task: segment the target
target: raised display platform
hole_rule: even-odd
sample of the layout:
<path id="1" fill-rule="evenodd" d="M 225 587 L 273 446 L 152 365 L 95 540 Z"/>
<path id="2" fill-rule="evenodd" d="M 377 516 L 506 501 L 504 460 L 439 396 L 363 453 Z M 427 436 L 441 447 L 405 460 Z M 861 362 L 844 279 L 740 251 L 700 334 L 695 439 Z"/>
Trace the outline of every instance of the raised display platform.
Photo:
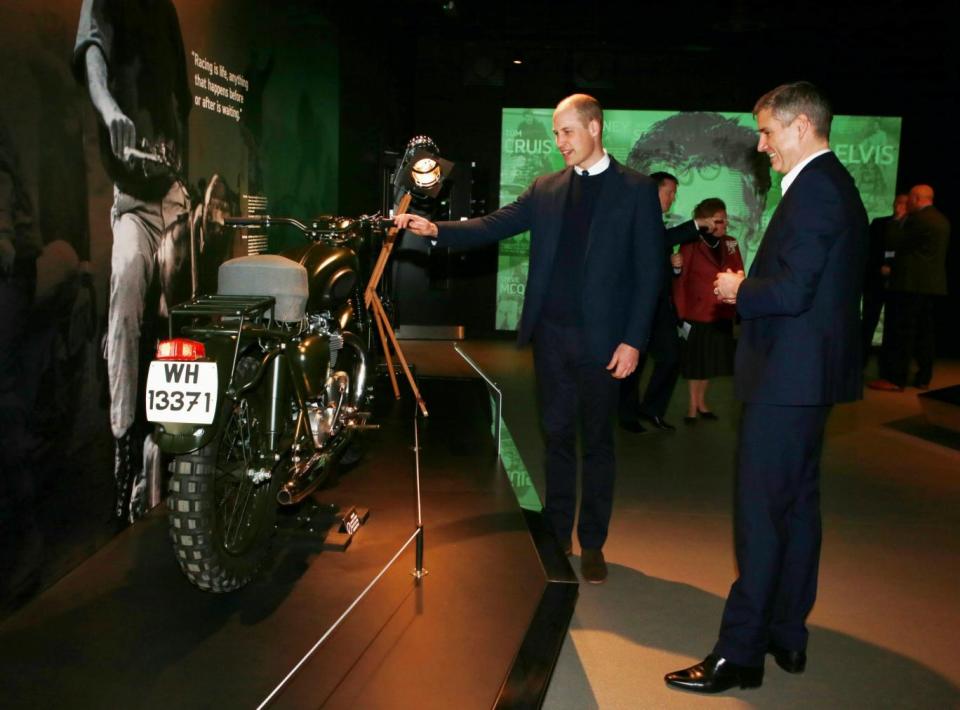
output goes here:
<path id="1" fill-rule="evenodd" d="M 950 387 L 919 393 L 918 398 L 925 416 L 929 423 L 960 435 L 960 385 L 955 385 Z"/>
<path id="2" fill-rule="evenodd" d="M 368 507 L 371 515 L 345 552 L 324 550 L 322 540 L 309 535 L 280 534 L 272 564 L 247 588 L 225 596 L 198 591 L 180 574 L 168 542 L 165 510 L 156 509 L 0 626 L 0 679 L 4 707 L 74 707 L 193 708 L 258 706 L 326 632 L 415 531 L 413 401 L 396 402 L 383 390 L 375 404 L 375 420 L 383 428 L 365 434 L 365 458 L 316 496 L 319 503 Z M 414 557 L 412 544 L 271 703 L 271 707 L 297 708 L 514 707 L 540 705 L 578 596 L 576 579 L 565 556 L 543 529 L 539 514 L 521 511 L 493 447 L 489 396 L 481 380 L 420 379 L 432 415 L 419 428 L 426 578 L 413 578 Z"/>

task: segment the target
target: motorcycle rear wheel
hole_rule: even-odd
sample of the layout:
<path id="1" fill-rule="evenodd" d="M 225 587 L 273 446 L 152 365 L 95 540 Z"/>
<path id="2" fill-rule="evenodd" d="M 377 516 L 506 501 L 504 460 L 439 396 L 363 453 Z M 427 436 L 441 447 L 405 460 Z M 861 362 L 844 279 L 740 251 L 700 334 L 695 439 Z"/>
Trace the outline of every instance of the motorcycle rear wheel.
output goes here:
<path id="1" fill-rule="evenodd" d="M 230 592 L 245 586 L 255 575 L 266 559 L 273 535 L 277 504 L 276 496 L 281 480 L 276 467 L 270 480 L 255 484 L 247 474 L 249 463 L 256 459 L 256 426 L 245 399 L 235 403 L 229 401 L 226 423 L 217 438 L 195 454 L 176 457 L 172 463 L 168 502 L 170 535 L 178 563 L 189 581 L 203 590 L 214 592 Z"/>

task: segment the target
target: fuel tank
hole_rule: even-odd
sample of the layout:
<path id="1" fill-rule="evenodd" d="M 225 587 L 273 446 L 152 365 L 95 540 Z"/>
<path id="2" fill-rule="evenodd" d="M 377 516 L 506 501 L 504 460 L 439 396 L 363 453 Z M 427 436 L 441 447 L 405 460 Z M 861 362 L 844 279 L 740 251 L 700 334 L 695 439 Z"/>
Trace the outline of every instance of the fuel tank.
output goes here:
<path id="1" fill-rule="evenodd" d="M 283 256 L 298 262 L 307 269 L 309 293 L 307 311 L 332 311 L 351 296 L 359 278 L 359 264 L 356 252 L 345 243 L 335 245 L 317 242 L 284 252 Z"/>

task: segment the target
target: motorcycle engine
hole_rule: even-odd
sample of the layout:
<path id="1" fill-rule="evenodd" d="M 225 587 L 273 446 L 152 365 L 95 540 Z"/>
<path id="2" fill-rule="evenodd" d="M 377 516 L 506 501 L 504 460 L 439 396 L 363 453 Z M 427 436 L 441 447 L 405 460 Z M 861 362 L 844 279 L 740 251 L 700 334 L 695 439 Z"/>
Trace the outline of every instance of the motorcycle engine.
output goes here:
<path id="1" fill-rule="evenodd" d="M 308 415 L 316 446 L 321 450 L 339 432 L 343 425 L 343 413 L 344 405 L 348 398 L 350 382 L 347 373 L 340 371 L 334 373 L 328 378 L 323 399 L 308 403 Z"/>
<path id="2" fill-rule="evenodd" d="M 308 323 L 307 328 L 307 332 L 313 334 L 328 337 L 330 350 L 330 368 L 335 367 L 337 360 L 337 355 L 342 348 L 344 343 L 342 334 L 338 331 L 329 313 L 326 311 L 318 314 L 314 313 L 308 314 L 307 319 Z"/>

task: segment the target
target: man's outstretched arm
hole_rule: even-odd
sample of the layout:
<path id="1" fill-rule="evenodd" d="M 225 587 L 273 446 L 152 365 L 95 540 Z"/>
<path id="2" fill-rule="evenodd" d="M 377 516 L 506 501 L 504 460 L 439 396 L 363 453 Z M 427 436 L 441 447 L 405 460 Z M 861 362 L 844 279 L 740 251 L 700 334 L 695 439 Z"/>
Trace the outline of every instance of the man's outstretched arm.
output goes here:
<path id="1" fill-rule="evenodd" d="M 136 147 L 136 130 L 132 121 L 120 108 L 108 88 L 108 69 L 106 60 L 102 50 L 97 44 L 89 44 L 84 57 L 88 90 L 93 104 L 109 132 L 112 151 L 118 159 L 123 160 L 124 149 Z"/>

